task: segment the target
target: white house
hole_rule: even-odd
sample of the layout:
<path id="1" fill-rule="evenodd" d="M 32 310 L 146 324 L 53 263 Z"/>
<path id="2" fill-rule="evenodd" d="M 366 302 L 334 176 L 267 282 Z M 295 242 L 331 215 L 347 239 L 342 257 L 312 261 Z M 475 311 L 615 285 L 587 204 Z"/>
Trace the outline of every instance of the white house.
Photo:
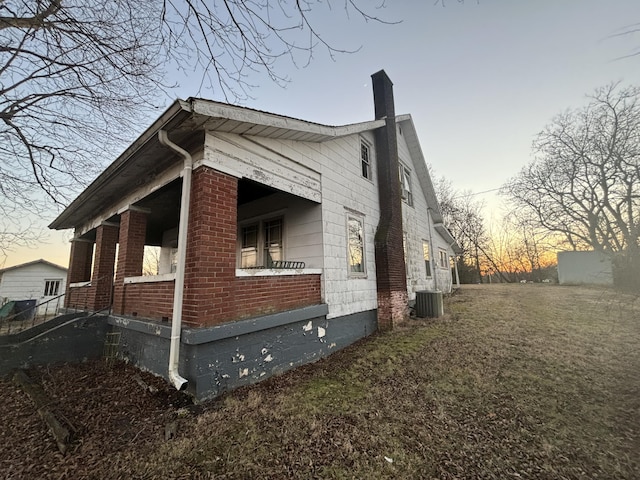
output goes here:
<path id="1" fill-rule="evenodd" d="M 66 284 L 67 268 L 40 259 L 34 261 L 10 267 L 0 270 L 0 295 L 3 303 L 13 300 L 36 300 L 43 310 L 48 306 L 53 311 L 57 306 L 56 298 L 65 292 Z"/>
<path id="2" fill-rule="evenodd" d="M 50 225 L 57 229 L 74 228 L 66 305 L 84 305 L 93 310 L 111 308 L 110 322 L 121 334 L 120 355 L 145 368 L 166 376 L 179 388 L 188 383 L 197 397 L 205 398 L 323 356 L 381 328 L 390 328 L 407 318 L 409 302 L 422 290 L 451 291 L 453 282 L 450 263 L 458 248 L 443 222 L 411 115 L 395 115 L 391 82 L 383 71 L 373 74 L 375 120 L 343 126 L 330 126 L 197 98 L 176 101 Z M 161 246 L 159 275 L 142 277 L 143 247 Z"/>

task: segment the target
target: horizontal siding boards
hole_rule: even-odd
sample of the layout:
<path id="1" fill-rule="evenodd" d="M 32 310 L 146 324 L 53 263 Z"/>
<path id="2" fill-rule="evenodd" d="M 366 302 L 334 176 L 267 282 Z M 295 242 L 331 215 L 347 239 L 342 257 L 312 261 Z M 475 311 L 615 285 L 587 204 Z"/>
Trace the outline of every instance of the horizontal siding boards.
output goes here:
<path id="1" fill-rule="evenodd" d="M 64 269 L 59 269 L 47 264 L 38 263 L 17 268 L 3 273 L 0 285 L 0 296 L 8 298 L 12 300 L 39 299 L 44 296 L 45 280 L 61 280 L 59 295 L 65 292 L 67 271 Z"/>
<path id="2" fill-rule="evenodd" d="M 267 148 L 258 142 L 236 135 L 220 133 L 209 133 L 206 138 L 206 147 L 204 161 L 213 168 L 220 166 L 223 170 L 236 172 L 241 176 L 318 203 L 321 201 L 320 174 L 297 160 L 278 153 L 278 151 Z"/>

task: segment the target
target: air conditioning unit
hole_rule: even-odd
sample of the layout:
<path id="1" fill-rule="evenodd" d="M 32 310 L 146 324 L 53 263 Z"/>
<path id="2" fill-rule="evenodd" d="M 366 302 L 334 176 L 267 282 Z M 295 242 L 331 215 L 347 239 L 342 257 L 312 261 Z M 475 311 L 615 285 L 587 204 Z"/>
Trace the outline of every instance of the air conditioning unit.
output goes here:
<path id="1" fill-rule="evenodd" d="M 427 317 L 436 318 L 442 316 L 444 313 L 442 292 L 436 291 L 425 291 L 416 291 L 416 298 L 415 311 L 417 317 Z"/>

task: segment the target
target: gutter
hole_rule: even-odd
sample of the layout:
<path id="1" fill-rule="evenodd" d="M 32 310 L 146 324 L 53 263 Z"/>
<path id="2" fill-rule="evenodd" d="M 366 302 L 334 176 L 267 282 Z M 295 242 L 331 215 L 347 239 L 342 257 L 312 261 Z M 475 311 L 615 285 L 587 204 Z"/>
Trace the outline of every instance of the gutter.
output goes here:
<path id="1" fill-rule="evenodd" d="M 183 157 L 184 163 L 182 174 L 183 180 L 181 198 L 180 217 L 178 233 L 178 251 L 174 295 L 172 319 L 168 374 L 170 380 L 177 390 L 184 390 L 189 382 L 178 373 L 181 334 L 182 312 L 183 303 L 187 239 L 187 232 L 189 215 L 190 197 L 193 162 L 191 155 L 185 150 L 169 140 L 167 130 L 158 130 L 158 141 Z"/>

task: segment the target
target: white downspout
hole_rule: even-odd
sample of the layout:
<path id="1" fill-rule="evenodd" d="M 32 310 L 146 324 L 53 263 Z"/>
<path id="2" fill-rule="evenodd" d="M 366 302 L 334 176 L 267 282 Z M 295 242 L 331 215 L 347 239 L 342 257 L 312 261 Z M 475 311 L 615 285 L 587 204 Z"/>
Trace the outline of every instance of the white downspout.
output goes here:
<path id="1" fill-rule="evenodd" d="M 178 233 L 178 244 L 176 274 L 175 282 L 170 346 L 168 373 L 171 382 L 177 390 L 183 390 L 189 382 L 178 373 L 182 315 L 187 238 L 191 184 L 193 160 L 188 152 L 169 140 L 167 132 L 159 129 L 158 138 L 161 144 L 170 148 L 184 158 L 184 165 L 182 173 L 182 188 L 180 214 Z"/>

